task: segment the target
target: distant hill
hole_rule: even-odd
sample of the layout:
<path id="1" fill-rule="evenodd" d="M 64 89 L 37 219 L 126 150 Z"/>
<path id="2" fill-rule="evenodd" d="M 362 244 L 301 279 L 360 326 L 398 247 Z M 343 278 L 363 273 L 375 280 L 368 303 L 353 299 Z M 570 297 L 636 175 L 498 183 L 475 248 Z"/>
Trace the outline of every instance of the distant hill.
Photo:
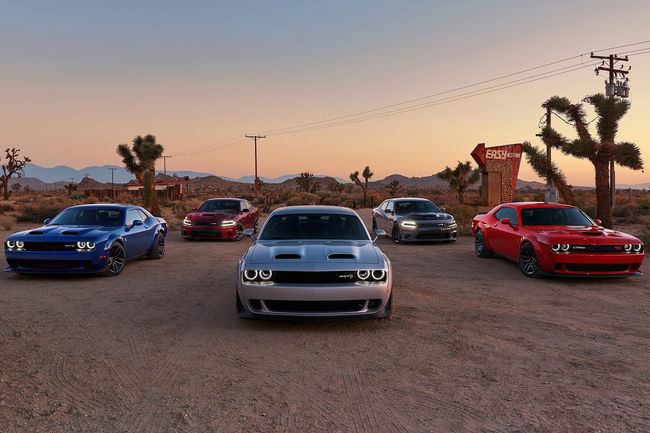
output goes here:
<path id="1" fill-rule="evenodd" d="M 282 183 L 288 180 L 293 179 L 300 176 L 300 172 L 296 174 L 291 174 L 279 176 L 274 178 L 270 178 L 259 176 L 260 180 L 261 180 L 265 183 L 270 183 L 277 184 Z M 235 179 L 221 176 L 222 179 L 227 180 L 244 183 L 254 183 L 254 175 L 248 175 Z M 343 179 L 338 177 L 333 178 L 340 183 L 349 183 L 352 181 Z M 332 178 L 332 177 L 324 175 L 320 175 L 316 174 L 315 177 L 320 178 Z"/>
<path id="2" fill-rule="evenodd" d="M 69 183 L 73 178 L 76 184 L 86 176 L 103 183 L 111 182 L 111 168 L 115 168 L 114 175 L 114 183 L 127 183 L 136 177 L 123 167 L 113 165 L 95 166 L 91 166 L 78 170 L 68 166 L 43 167 L 32 163 L 25 165 L 25 177 L 36 178 L 46 183 L 63 182 Z M 198 177 L 211 176 L 212 174 L 208 173 L 189 171 L 178 171 L 168 170 L 166 174 L 171 175 L 176 174 L 180 177 L 186 176 L 193 177 Z M 162 173 L 162 170 L 157 170 L 157 173 Z"/>

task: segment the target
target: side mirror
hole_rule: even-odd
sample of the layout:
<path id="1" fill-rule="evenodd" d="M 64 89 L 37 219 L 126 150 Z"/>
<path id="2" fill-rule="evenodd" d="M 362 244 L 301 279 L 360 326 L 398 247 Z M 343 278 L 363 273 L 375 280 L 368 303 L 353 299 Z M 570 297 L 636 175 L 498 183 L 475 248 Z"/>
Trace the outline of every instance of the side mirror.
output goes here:
<path id="1" fill-rule="evenodd" d="M 506 224 L 511 225 L 511 222 L 509 218 L 504 218 L 500 221 L 502 224 Z"/>
<path id="2" fill-rule="evenodd" d="M 386 232 L 384 230 L 380 229 L 375 229 L 374 231 L 374 235 L 373 242 L 375 242 L 376 241 L 378 237 L 382 236 L 386 236 Z"/>
<path id="3" fill-rule="evenodd" d="M 599 219 L 594 219 L 594 221 L 598 226 L 602 225 L 602 221 Z M 46 221 L 48 221 L 47 219 Z"/>
<path id="4" fill-rule="evenodd" d="M 192 211 L 195 211 L 193 212 L 197 211 L 197 208 L 192 208 Z"/>
<path id="5" fill-rule="evenodd" d="M 143 225 L 143 221 L 138 219 L 137 219 L 135 220 L 134 220 L 132 224 L 134 225 L 132 226 L 139 226 Z"/>
<path id="6" fill-rule="evenodd" d="M 439 208 L 440 212 L 444 213 L 446 212 L 446 208 L 442 207 Z"/>
<path id="7" fill-rule="evenodd" d="M 243 231 L 244 236 L 250 237 L 254 243 L 256 240 L 253 229 L 247 229 Z"/>
<path id="8" fill-rule="evenodd" d="M 248 213 L 249 211 L 249 209 L 243 209 L 242 208 L 241 213 Z"/>
<path id="9" fill-rule="evenodd" d="M 45 223 L 46 225 L 50 223 L 52 220 L 48 218 L 49 219 L 45 219 L 44 221 L 44 225 Z"/>

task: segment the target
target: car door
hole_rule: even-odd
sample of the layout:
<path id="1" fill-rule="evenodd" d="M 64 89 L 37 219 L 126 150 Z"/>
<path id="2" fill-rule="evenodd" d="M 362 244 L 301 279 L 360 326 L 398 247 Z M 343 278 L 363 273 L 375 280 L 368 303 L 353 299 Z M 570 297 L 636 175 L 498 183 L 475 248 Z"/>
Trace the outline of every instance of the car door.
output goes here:
<path id="1" fill-rule="evenodd" d="M 248 202 L 244 200 L 240 202 L 240 220 L 244 229 L 252 228 L 253 223 L 251 220 L 251 216 L 250 210 L 251 207 Z"/>
<path id="2" fill-rule="evenodd" d="M 148 230 L 142 220 L 142 214 L 137 209 L 133 208 L 127 210 L 125 224 L 125 232 L 123 237 L 125 241 L 125 252 L 127 259 L 130 259 L 144 254 L 148 246 L 147 243 L 147 236 Z M 133 222 L 137 220 L 142 221 L 143 225 L 135 225 Z"/>
<path id="3" fill-rule="evenodd" d="M 494 215 L 496 220 L 492 226 L 492 235 L 490 239 L 491 246 L 495 252 L 514 259 L 518 258 L 521 235 L 521 231 L 519 225 L 519 219 L 515 208 L 504 206 L 497 211 Z M 502 223 L 504 219 L 509 219 L 510 223 Z"/>
<path id="4" fill-rule="evenodd" d="M 384 212 L 383 227 L 380 227 L 385 231 L 390 234 L 392 230 L 394 218 L 394 201 L 390 200 L 387 204 Z"/>
<path id="5" fill-rule="evenodd" d="M 150 216 L 142 210 L 140 209 L 137 210 L 141 217 L 143 222 L 144 231 L 143 232 L 143 246 L 146 254 L 150 249 L 153 244 L 157 228 L 157 222 L 156 218 Z"/>

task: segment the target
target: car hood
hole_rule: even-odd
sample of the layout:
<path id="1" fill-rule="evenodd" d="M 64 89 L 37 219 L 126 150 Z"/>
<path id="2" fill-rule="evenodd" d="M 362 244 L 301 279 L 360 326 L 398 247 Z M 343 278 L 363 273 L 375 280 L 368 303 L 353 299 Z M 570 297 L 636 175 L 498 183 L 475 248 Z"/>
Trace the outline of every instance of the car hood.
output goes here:
<path id="1" fill-rule="evenodd" d="M 259 241 L 252 246 L 249 255 L 251 264 L 285 264 L 298 262 L 303 263 L 330 263 L 334 264 L 349 263 L 380 264 L 380 254 L 377 247 L 371 241 L 363 241 L 331 240 L 327 241 L 299 240 L 275 240 L 273 241 Z M 348 257 L 339 255 L 350 255 Z"/>
<path id="2" fill-rule="evenodd" d="M 418 213 L 400 214 L 399 217 L 403 219 L 411 219 L 417 221 L 436 221 L 447 222 L 453 220 L 453 216 L 449 214 L 443 213 L 438 213 L 431 212 L 427 213 Z"/>
<path id="3" fill-rule="evenodd" d="M 235 213 L 223 212 L 216 212 L 194 212 L 187 215 L 187 218 L 193 221 L 220 221 L 224 219 L 230 219 L 234 218 L 239 215 Z"/>
<path id="4" fill-rule="evenodd" d="M 621 244 L 635 242 L 640 242 L 637 238 L 625 233 L 600 227 L 588 226 L 529 226 L 528 229 L 535 232 L 549 240 L 552 243 L 600 244 Z"/>
<path id="5" fill-rule="evenodd" d="M 11 239 L 19 239 L 27 241 L 62 241 L 73 240 L 78 238 L 83 239 L 97 239 L 106 237 L 107 234 L 122 227 L 90 226 L 58 225 L 47 225 L 39 228 L 23 231 L 10 236 Z"/>

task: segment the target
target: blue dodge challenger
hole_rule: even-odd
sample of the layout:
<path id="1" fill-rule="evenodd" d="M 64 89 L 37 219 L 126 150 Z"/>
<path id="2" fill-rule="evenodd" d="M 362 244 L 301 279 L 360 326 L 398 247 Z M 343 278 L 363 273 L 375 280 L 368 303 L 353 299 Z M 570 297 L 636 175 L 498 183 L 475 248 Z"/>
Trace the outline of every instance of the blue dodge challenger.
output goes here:
<path id="1" fill-rule="evenodd" d="M 8 263 L 7 271 L 13 271 L 19 273 L 101 273 L 107 276 L 115 276 L 123 270 L 126 261 L 141 256 L 146 256 L 152 259 L 161 259 L 165 251 L 165 237 L 167 233 L 167 222 L 162 218 L 154 216 L 141 207 L 128 205 L 97 205 L 73 206 L 66 209 L 51 220 L 45 220 L 45 225 L 37 229 L 23 231 L 9 236 L 5 242 L 5 256 Z"/>

